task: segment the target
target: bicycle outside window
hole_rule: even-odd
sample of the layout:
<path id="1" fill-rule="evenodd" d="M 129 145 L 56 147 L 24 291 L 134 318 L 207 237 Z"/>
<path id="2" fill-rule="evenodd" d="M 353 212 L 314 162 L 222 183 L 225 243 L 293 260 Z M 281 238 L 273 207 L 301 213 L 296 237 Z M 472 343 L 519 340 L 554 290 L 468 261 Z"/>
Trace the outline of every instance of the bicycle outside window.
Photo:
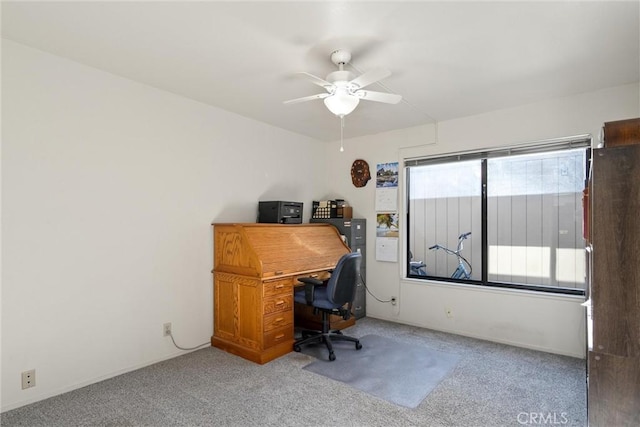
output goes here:
<path id="1" fill-rule="evenodd" d="M 568 294 L 585 294 L 585 242 L 582 235 L 582 195 L 587 179 L 590 156 L 590 137 L 582 136 L 530 145 L 476 153 L 466 153 L 434 158 L 406 161 L 407 199 L 407 277 L 414 278 L 532 290 Z"/>

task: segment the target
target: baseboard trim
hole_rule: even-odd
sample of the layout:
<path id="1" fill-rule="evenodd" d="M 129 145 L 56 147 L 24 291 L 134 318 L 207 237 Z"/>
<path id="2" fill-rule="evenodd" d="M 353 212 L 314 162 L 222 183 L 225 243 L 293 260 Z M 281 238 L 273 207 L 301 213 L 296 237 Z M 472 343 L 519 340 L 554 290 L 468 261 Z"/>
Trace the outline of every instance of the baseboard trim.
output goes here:
<path id="1" fill-rule="evenodd" d="M 5 412 L 59 395 L 84 387 L 127 373 L 167 360 L 190 353 L 190 352 L 198 350 L 196 349 L 189 351 L 180 351 L 166 355 L 166 356 L 129 367 L 109 373 L 84 381 L 47 392 L 42 393 L 31 397 L 27 399 L 22 400 L 2 406 L 0 412 L 4 413 Z"/>
<path id="2" fill-rule="evenodd" d="M 586 360 L 586 351 L 582 354 L 577 354 L 570 352 L 557 351 L 557 349 L 540 346 L 531 345 L 531 344 L 489 337 L 457 330 L 451 330 L 444 328 L 437 328 L 410 322 L 400 321 L 396 318 L 387 317 L 375 315 L 366 315 L 368 317 L 400 324 L 408 325 L 461 336 L 492 342 L 523 348 L 571 357 Z"/>

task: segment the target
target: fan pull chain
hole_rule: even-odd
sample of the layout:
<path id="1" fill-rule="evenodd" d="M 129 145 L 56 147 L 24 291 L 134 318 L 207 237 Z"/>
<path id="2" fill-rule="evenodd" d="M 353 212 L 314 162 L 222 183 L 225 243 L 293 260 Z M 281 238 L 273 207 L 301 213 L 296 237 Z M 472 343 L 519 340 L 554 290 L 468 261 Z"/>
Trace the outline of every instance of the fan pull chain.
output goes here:
<path id="1" fill-rule="evenodd" d="M 343 141 L 344 122 L 344 116 L 342 116 L 340 117 L 341 123 L 341 136 L 340 134 L 341 141 L 340 152 L 344 152 Z"/>

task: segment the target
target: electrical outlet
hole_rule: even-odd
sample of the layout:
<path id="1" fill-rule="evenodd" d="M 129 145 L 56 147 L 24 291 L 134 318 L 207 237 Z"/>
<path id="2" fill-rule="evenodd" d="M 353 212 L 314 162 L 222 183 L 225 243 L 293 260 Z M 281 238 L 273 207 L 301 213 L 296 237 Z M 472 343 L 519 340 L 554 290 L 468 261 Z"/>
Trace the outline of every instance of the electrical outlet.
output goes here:
<path id="1" fill-rule="evenodd" d="M 169 323 L 165 323 L 163 326 L 163 336 L 171 336 L 172 330 L 172 325 L 169 321 Z"/>
<path id="2" fill-rule="evenodd" d="M 22 372 L 21 376 L 22 378 L 22 389 L 26 389 L 28 388 L 35 387 L 36 383 L 35 374 L 35 369 L 34 369 Z"/>
<path id="3" fill-rule="evenodd" d="M 391 299 L 391 303 L 392 305 L 396 305 L 397 304 L 397 300 L 395 296 L 392 296 Z"/>
<path id="4" fill-rule="evenodd" d="M 453 312 L 451 308 L 447 307 L 446 309 L 445 307 L 445 311 L 447 318 L 453 318 Z"/>

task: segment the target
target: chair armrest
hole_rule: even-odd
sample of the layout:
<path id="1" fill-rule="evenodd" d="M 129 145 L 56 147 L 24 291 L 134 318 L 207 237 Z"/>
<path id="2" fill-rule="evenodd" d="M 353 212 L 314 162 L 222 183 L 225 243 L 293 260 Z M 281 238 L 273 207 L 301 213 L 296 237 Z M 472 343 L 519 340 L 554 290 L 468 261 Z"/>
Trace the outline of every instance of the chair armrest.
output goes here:
<path id="1" fill-rule="evenodd" d="M 324 282 L 320 280 L 312 277 L 300 277 L 302 278 L 298 278 L 298 281 L 303 283 L 308 284 L 306 283 L 317 285 L 322 285 L 323 283 Z"/>
<path id="2" fill-rule="evenodd" d="M 321 286 L 325 283 L 318 279 L 310 277 L 303 277 L 298 279 L 300 282 L 305 284 L 305 298 L 307 305 L 312 305 L 314 299 L 315 287 L 317 286 Z"/>

